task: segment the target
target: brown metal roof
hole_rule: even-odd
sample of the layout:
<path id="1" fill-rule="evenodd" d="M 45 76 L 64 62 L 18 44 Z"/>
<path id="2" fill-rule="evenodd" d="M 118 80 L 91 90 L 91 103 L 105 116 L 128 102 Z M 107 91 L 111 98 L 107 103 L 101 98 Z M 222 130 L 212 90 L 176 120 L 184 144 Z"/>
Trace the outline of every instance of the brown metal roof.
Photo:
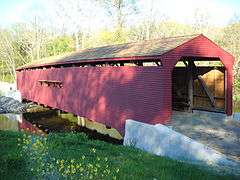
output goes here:
<path id="1" fill-rule="evenodd" d="M 132 43 L 121 44 L 115 45 L 111 45 L 82 50 L 77 52 L 71 53 L 64 56 L 60 56 L 41 59 L 42 60 L 35 61 L 30 64 L 28 64 L 21 68 L 34 67 L 47 65 L 72 63 L 82 61 L 98 60 L 105 59 L 122 58 L 135 57 L 154 56 L 158 56 L 163 54 L 194 38 L 200 35 L 199 34 L 195 35 L 180 36 L 151 40 Z"/>

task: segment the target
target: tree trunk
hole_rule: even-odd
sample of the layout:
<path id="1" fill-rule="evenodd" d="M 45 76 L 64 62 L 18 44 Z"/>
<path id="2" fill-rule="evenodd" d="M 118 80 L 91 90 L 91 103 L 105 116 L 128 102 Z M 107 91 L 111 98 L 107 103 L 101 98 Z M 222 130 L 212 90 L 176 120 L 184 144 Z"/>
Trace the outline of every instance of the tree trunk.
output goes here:
<path id="1" fill-rule="evenodd" d="M 78 51 L 79 51 L 80 47 L 79 43 L 79 39 L 78 32 L 76 32 L 74 33 L 75 39 L 75 50 Z"/>

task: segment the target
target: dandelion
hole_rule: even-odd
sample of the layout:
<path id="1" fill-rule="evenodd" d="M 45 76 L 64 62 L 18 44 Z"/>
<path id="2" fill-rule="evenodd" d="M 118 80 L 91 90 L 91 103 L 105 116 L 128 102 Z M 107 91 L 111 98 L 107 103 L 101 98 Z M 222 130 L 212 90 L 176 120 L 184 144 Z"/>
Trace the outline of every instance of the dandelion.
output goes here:
<path id="1" fill-rule="evenodd" d="M 74 169 L 76 168 L 72 169 L 72 174 L 75 174 L 76 173 L 76 169 Z"/>
<path id="2" fill-rule="evenodd" d="M 117 174 L 119 172 L 119 168 L 117 168 L 116 171 Z"/>
<path id="3" fill-rule="evenodd" d="M 93 168 L 93 165 L 91 164 L 89 164 L 89 168 Z"/>
<path id="4" fill-rule="evenodd" d="M 82 167 L 78 170 L 81 172 L 83 172 L 84 169 Z"/>
<path id="5" fill-rule="evenodd" d="M 93 148 L 90 150 L 94 153 L 96 153 L 96 149 L 94 148 Z"/>

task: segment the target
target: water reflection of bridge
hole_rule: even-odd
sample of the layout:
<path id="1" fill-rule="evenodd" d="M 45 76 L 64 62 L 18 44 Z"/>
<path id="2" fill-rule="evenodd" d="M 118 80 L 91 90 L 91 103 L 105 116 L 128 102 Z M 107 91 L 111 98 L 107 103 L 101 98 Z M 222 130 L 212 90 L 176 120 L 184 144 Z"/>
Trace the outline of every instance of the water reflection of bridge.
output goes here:
<path id="1" fill-rule="evenodd" d="M 0 117 L 0 130 L 17 131 L 27 131 L 38 134 L 44 134 L 46 133 L 35 125 L 25 120 L 22 114 L 1 114 Z"/>
<path id="2" fill-rule="evenodd" d="M 62 113 L 59 111 L 53 110 L 49 110 L 44 112 L 31 113 L 17 114 L 0 114 L 0 130 L 21 131 L 29 132 L 29 133 L 41 135 L 46 135 L 51 132 L 65 132 L 63 133 L 72 132 L 82 132 L 87 134 L 90 138 L 102 140 L 113 143 L 118 143 L 116 144 L 122 143 L 122 138 L 118 138 L 111 136 L 112 132 L 110 128 L 110 134 L 102 134 L 98 131 L 94 129 L 96 127 L 89 126 L 91 122 L 86 121 L 86 127 L 82 127 L 78 122 L 79 118 L 70 113 Z"/>

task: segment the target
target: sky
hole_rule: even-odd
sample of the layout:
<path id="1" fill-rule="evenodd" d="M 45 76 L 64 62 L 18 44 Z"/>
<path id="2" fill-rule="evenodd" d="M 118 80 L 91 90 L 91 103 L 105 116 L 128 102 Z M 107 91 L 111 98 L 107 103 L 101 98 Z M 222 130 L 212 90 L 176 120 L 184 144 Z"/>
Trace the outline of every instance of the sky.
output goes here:
<path id="1" fill-rule="evenodd" d="M 198 12 L 205 14 L 210 24 L 217 26 L 224 26 L 228 24 L 233 18 L 235 14 L 240 14 L 240 0 L 154 0 L 154 7 L 156 10 L 156 19 L 160 18 L 163 15 L 172 20 L 176 21 L 180 23 L 192 24 L 194 20 L 194 14 L 198 9 Z M 54 4 L 50 2 L 53 0 L 0 0 L 0 26 L 8 26 L 12 24 L 17 23 L 28 22 L 32 18 L 33 14 L 40 14 L 46 17 L 51 17 L 54 6 Z M 137 0 L 138 4 L 140 10 L 143 15 L 138 17 L 142 17 L 148 14 L 149 10 L 149 5 L 150 0 Z M 95 17 L 99 19 L 99 15 Z M 102 14 L 102 20 L 104 17 Z M 99 25 L 101 20 L 99 20 Z"/>

